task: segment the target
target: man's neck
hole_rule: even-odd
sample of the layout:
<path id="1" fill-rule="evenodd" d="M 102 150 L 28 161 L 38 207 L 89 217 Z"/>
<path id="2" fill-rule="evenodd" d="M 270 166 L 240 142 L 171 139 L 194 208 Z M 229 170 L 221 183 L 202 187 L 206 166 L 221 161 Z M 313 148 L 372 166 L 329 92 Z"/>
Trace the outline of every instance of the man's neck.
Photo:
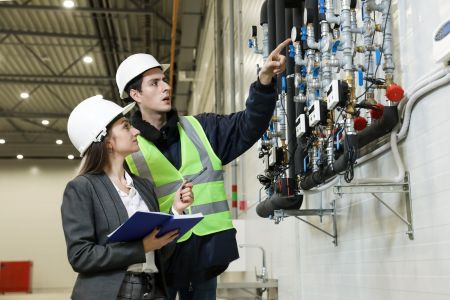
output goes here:
<path id="1" fill-rule="evenodd" d="M 148 111 L 141 110 L 142 115 L 142 119 L 149 123 L 157 129 L 160 130 L 167 122 L 167 114 L 166 112 L 160 113 L 162 112 Z"/>

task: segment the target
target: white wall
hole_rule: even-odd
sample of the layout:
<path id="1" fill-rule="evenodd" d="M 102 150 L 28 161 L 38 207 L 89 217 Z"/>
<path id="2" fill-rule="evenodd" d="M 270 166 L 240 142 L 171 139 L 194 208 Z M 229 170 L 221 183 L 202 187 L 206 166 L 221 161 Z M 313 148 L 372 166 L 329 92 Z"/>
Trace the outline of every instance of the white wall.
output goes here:
<path id="1" fill-rule="evenodd" d="M 414 109 L 408 137 L 399 147 L 411 179 L 411 193 L 414 216 L 415 240 L 411 242 L 405 233 L 408 228 L 370 195 L 345 196 L 337 201 L 338 216 L 339 246 L 334 248 L 330 238 L 310 227 L 293 219 L 288 219 L 277 225 L 256 216 L 253 208 L 240 216 L 246 220 L 246 242 L 263 245 L 268 252 L 269 276 L 279 279 L 279 299 L 371 299 L 450 299 L 450 225 L 446 195 L 449 189 L 446 183 L 450 171 L 450 139 L 447 133 L 450 121 L 447 111 L 450 88 L 447 86 L 426 96 Z M 437 25 L 450 17 L 450 2 L 444 0 L 426 1 L 394 1 L 392 5 L 396 62 L 396 81 L 408 90 L 418 78 L 437 67 L 431 58 L 432 35 Z M 239 2 L 243 7 L 244 73 L 236 75 L 236 86 L 242 82 L 247 96 L 249 83 L 255 80 L 256 62 L 261 63 L 261 58 L 246 47 L 251 25 L 259 25 L 259 9 L 263 1 L 244 1 L 235 0 L 235 15 L 237 21 Z M 263 168 L 262 162 L 257 159 L 256 145 L 238 161 L 245 173 L 240 173 L 238 192 L 239 198 L 248 200 L 250 204 L 257 200 L 260 186 L 255 177 Z M 397 171 L 394 166 L 392 156 L 389 152 L 355 170 L 355 177 L 395 176 Z M 225 21 L 224 48 L 218 52 L 224 56 L 225 70 L 226 107 L 225 111 L 229 112 L 229 99 L 227 93 L 229 85 L 228 69 L 228 7 L 226 2 L 223 8 Z M 330 190 L 320 195 L 305 198 L 303 208 L 318 208 L 321 197 L 324 205 L 336 198 Z M 254 266 L 261 266 L 260 256 L 250 248 L 247 252 L 247 270 L 252 273 Z M 380 195 L 401 213 L 405 212 L 402 198 L 396 195 Z M 201 49 L 214 49 L 214 39 L 204 39 Z M 331 221 L 325 217 L 321 226 L 331 230 Z M 197 87 L 192 94 L 200 98 L 206 93 Z M 213 18 L 207 18 L 204 28 L 213 27 Z M 193 112 L 202 112 L 207 105 L 195 106 Z M 236 55 L 239 54 L 236 22 L 235 29 Z M 206 74 L 202 70 L 196 80 L 205 80 Z M 309 221 L 320 225 L 317 217 L 308 217 Z M 238 102 L 241 98 L 237 87 L 236 96 Z M 240 57 L 236 56 L 236 69 L 237 71 Z M 241 194 L 241 187 L 245 187 L 245 194 Z M 200 64 L 207 63 L 200 58 Z"/>
<path id="2" fill-rule="evenodd" d="M 75 280 L 76 275 L 72 270 L 67 260 L 66 249 L 62 227 L 60 209 L 63 192 L 67 182 L 73 178 L 78 165 L 78 161 L 52 160 L 0 160 L 0 189 L 1 193 L 0 202 L 0 261 L 19 260 L 29 260 L 33 261 L 32 277 L 32 284 L 34 289 L 72 287 Z"/>

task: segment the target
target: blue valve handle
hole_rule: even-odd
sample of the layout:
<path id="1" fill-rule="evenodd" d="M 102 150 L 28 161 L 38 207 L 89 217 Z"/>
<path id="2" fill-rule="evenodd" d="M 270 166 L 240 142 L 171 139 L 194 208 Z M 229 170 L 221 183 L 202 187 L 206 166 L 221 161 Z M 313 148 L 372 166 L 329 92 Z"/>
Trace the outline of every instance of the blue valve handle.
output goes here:
<path id="1" fill-rule="evenodd" d="M 313 78 L 317 78 L 319 75 L 319 73 L 320 67 L 314 67 L 313 72 Z"/>
<path id="2" fill-rule="evenodd" d="M 301 83 L 299 86 L 299 88 L 298 88 L 301 93 L 304 93 L 305 91 L 305 87 L 306 87 L 305 83 Z"/>
<path id="3" fill-rule="evenodd" d="M 252 39 L 249 39 L 248 43 L 248 47 L 251 48 L 253 48 L 253 43 Z"/>
<path id="4" fill-rule="evenodd" d="M 307 39 L 307 28 L 304 26 L 302 26 L 301 29 L 301 39 L 302 41 L 306 41 Z"/>
<path id="5" fill-rule="evenodd" d="M 289 56 L 290 58 L 294 58 L 295 56 L 295 46 L 292 44 L 290 44 L 289 47 Z"/>
<path id="6" fill-rule="evenodd" d="M 320 97 L 320 91 L 318 88 L 315 92 L 315 96 L 318 97 Z"/>
<path id="7" fill-rule="evenodd" d="M 340 40 L 336 40 L 333 44 L 332 49 L 332 53 L 335 54 L 336 54 L 338 48 L 340 44 Z"/>
<path id="8" fill-rule="evenodd" d="M 325 0 L 320 0 L 319 5 L 319 12 L 320 14 L 324 14 L 326 10 L 325 7 Z"/>
<path id="9" fill-rule="evenodd" d="M 306 66 L 302 65 L 300 68 L 300 73 L 302 77 L 305 77 L 307 73 L 307 71 Z"/>
<path id="10" fill-rule="evenodd" d="M 363 78 L 364 78 L 362 69 L 359 69 L 358 72 L 358 84 L 359 86 L 363 86 Z"/>
<path id="11" fill-rule="evenodd" d="M 381 52 L 379 48 L 377 48 L 375 52 L 376 58 L 376 65 L 380 65 L 381 61 Z"/>

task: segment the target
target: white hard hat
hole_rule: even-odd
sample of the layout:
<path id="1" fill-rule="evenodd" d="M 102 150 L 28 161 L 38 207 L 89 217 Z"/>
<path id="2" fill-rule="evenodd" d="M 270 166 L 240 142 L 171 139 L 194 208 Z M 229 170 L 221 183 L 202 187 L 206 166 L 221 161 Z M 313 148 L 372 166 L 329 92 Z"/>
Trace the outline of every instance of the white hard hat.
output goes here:
<path id="1" fill-rule="evenodd" d="M 102 99 L 98 96 L 94 96 L 86 99 L 77 105 L 71 113 L 68 120 L 67 129 L 69 137 L 72 143 L 82 156 L 93 142 L 100 142 L 107 133 L 107 127 L 117 116 L 126 114 L 128 112 L 134 107 L 135 102 L 131 103 L 123 108 L 120 106 L 109 100 Z"/>
<path id="2" fill-rule="evenodd" d="M 134 54 L 126 58 L 119 66 L 116 73 L 116 81 L 121 99 L 127 98 L 129 96 L 125 90 L 126 85 L 133 79 L 137 76 L 144 72 L 148 70 L 156 67 L 160 67 L 164 72 L 169 68 L 170 64 L 160 64 L 152 55 L 148 54 L 138 53 L 139 54 Z"/>

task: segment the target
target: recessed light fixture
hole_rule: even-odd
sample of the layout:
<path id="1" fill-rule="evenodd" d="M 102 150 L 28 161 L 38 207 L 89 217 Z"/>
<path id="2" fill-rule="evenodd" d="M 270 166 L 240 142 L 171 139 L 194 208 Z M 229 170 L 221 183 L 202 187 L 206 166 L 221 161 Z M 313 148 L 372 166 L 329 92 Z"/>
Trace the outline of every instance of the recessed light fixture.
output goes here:
<path id="1" fill-rule="evenodd" d="M 63 1 L 63 7 L 68 8 L 69 8 L 69 9 L 74 7 L 75 6 L 75 2 L 71 0 L 67 0 Z"/>
<path id="2" fill-rule="evenodd" d="M 4 139 L 0 139 L 0 144 L 5 144 L 6 142 L 6 140 Z"/>
<path id="3" fill-rule="evenodd" d="M 49 121 L 47 120 L 43 120 L 41 121 L 42 125 L 46 125 L 45 126 L 49 125 Z"/>
<path id="4" fill-rule="evenodd" d="M 98 98 L 100 99 L 103 99 L 103 95 L 102 94 L 98 94 L 94 96 Z"/>
<path id="5" fill-rule="evenodd" d="M 18 160 L 19 158 L 19 160 L 24 158 L 25 157 L 21 154 L 19 154 L 15 157 L 17 157 Z"/>
<path id="6" fill-rule="evenodd" d="M 73 160 L 74 159 L 74 155 L 71 154 L 66 157 L 70 160 Z"/>
<path id="7" fill-rule="evenodd" d="M 88 55 L 83 57 L 83 62 L 87 64 L 89 64 L 93 62 L 93 58 L 90 56 Z"/>
<path id="8" fill-rule="evenodd" d="M 29 96 L 29 93 L 25 92 L 22 92 L 20 95 L 20 96 L 22 99 L 26 99 L 29 98 L 30 94 Z"/>
<path id="9" fill-rule="evenodd" d="M 63 142 L 61 139 L 57 139 L 59 140 L 56 140 L 56 144 L 60 145 L 64 143 Z"/>

